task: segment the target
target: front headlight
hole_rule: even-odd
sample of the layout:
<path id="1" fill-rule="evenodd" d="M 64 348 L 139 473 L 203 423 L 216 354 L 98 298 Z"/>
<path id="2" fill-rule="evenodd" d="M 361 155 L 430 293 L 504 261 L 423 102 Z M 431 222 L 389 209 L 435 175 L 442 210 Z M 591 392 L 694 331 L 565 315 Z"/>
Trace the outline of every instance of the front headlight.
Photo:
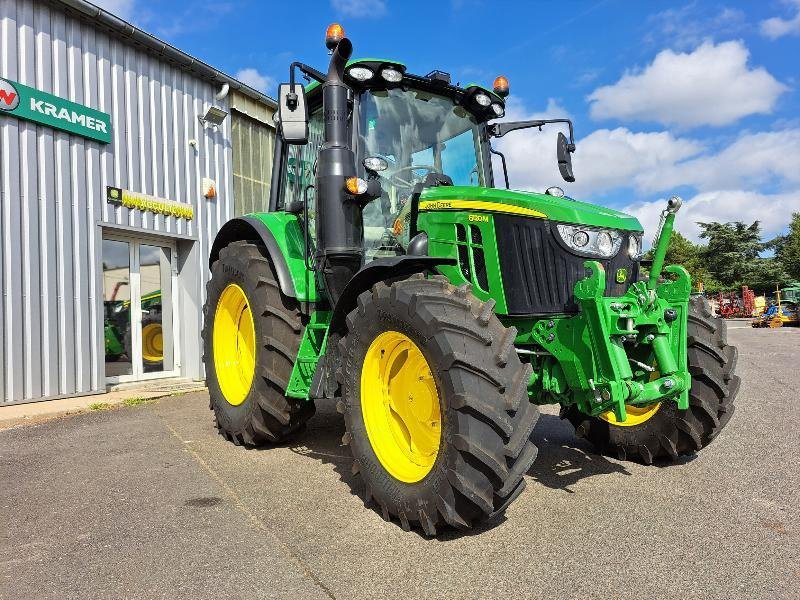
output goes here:
<path id="1" fill-rule="evenodd" d="M 642 253 L 642 237 L 634 233 L 630 233 L 628 243 L 628 252 L 631 259 L 636 260 L 640 260 Z"/>
<path id="2" fill-rule="evenodd" d="M 570 225 L 558 224 L 557 229 L 562 239 L 566 245 L 577 253 L 605 258 L 611 258 L 617 254 L 622 244 L 622 233 L 615 230 L 602 230 Z"/>

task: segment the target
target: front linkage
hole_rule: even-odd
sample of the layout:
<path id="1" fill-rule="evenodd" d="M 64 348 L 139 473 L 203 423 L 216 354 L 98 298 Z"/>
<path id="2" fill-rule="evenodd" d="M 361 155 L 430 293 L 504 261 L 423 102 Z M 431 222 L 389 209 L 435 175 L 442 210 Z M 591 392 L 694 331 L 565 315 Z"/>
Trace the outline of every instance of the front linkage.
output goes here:
<path id="1" fill-rule="evenodd" d="M 558 402 L 564 406 L 575 405 L 584 414 L 596 416 L 612 410 L 617 423 L 626 421 L 626 406 L 644 406 L 667 400 L 675 400 L 680 411 L 688 408 L 691 379 L 687 363 L 687 320 L 691 283 L 689 273 L 681 266 L 668 266 L 663 270 L 675 277 L 658 285 L 658 281 L 671 234 L 675 214 L 680 206 L 680 199 L 672 198 L 665 212 L 649 280 L 632 284 L 622 297 L 605 297 L 606 272 L 598 261 L 584 262 L 591 275 L 575 283 L 574 294 L 582 310 L 577 316 L 536 321 L 529 334 L 517 337 L 524 354 L 524 344 L 537 344 L 546 352 L 528 351 L 540 361 L 540 368 L 534 370 L 529 386 L 530 400 L 540 404 Z"/>

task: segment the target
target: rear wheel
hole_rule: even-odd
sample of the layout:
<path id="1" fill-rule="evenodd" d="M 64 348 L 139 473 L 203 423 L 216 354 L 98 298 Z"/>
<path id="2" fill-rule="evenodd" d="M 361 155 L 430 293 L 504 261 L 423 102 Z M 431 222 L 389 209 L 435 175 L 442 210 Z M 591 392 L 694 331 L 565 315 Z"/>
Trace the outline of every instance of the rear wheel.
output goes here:
<path id="1" fill-rule="evenodd" d="M 208 283 L 203 335 L 205 351 L 204 357 L 211 407 L 214 412 L 218 429 L 223 436 L 237 444 L 255 445 L 279 442 L 303 426 L 314 413 L 314 403 L 284 397 L 303 331 L 303 325 L 297 301 L 281 294 L 273 267 L 263 248 L 253 243 L 237 241 L 222 249 L 217 260 L 212 266 L 212 277 Z"/>
<path id="2" fill-rule="evenodd" d="M 686 411 L 679 410 L 675 402 L 663 402 L 647 407 L 626 407 L 629 416 L 625 422 L 617 422 L 612 413 L 596 417 L 588 417 L 573 406 L 562 409 L 562 416 L 571 422 L 579 435 L 591 442 L 600 452 L 649 464 L 659 460 L 674 460 L 683 455 L 691 455 L 708 445 L 726 425 L 734 412 L 734 400 L 740 385 L 740 378 L 734 374 L 737 357 L 737 349 L 727 343 L 726 323 L 722 319 L 714 317 L 706 300 L 698 297 L 690 299 L 688 325 L 688 365 L 692 380 L 689 407 Z"/>
<path id="3" fill-rule="evenodd" d="M 158 367 L 163 365 L 163 332 L 161 311 L 151 310 L 142 320 L 142 356 L 145 367 Z"/>
<path id="4" fill-rule="evenodd" d="M 538 416 L 538 408 L 528 401 L 527 388 L 531 373 L 530 365 L 521 363 L 513 347 L 516 329 L 504 327 L 493 313 L 493 302 L 484 303 L 473 296 L 468 286 L 455 288 L 443 278 L 426 279 L 417 277 L 388 284 L 379 283 L 358 298 L 358 307 L 347 317 L 347 335 L 340 341 L 342 398 L 337 408 L 345 414 L 345 442 L 349 444 L 354 458 L 354 472 L 359 472 L 365 484 L 367 500 L 375 500 L 384 519 L 396 518 L 405 530 L 417 525 L 430 536 L 446 525 L 464 529 L 503 511 L 525 487 L 523 476 L 536 457 L 536 448 L 529 439 Z"/>

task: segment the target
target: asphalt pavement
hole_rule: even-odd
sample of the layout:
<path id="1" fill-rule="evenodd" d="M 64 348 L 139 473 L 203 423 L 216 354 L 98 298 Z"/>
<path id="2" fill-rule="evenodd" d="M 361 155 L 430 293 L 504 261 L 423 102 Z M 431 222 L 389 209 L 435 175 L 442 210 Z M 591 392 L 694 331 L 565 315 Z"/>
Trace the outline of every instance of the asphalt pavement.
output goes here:
<path id="1" fill-rule="evenodd" d="M 670 467 L 649 467 L 598 456 L 547 406 L 532 436 L 541 451 L 527 478 L 528 487 L 501 520 L 466 535 L 451 531 L 435 539 L 405 532 L 362 504 L 360 480 L 352 475 L 348 448 L 340 445 L 344 422 L 332 406 L 321 405 L 305 433 L 287 445 L 265 449 L 235 448 L 215 433 L 206 393 L 191 393 L 142 405 L 74 416 L 0 432 L 0 598 L 404 598 L 706 598 L 779 599 L 800 597 L 800 434 L 800 329 L 756 330 L 734 321 L 728 337 L 741 350 L 738 371 L 743 381 L 734 418 L 716 441 L 694 458 Z"/>

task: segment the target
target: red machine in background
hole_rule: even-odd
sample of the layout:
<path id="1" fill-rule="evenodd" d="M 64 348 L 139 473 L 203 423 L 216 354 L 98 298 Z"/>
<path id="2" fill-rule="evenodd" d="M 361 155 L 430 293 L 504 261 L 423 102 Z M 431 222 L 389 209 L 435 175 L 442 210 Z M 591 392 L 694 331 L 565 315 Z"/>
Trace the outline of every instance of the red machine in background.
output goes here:
<path id="1" fill-rule="evenodd" d="M 719 292 L 717 297 L 718 307 L 717 311 L 720 316 L 724 318 L 742 318 L 751 317 L 755 308 L 755 293 L 747 286 L 743 286 L 741 296 L 736 292 Z"/>

